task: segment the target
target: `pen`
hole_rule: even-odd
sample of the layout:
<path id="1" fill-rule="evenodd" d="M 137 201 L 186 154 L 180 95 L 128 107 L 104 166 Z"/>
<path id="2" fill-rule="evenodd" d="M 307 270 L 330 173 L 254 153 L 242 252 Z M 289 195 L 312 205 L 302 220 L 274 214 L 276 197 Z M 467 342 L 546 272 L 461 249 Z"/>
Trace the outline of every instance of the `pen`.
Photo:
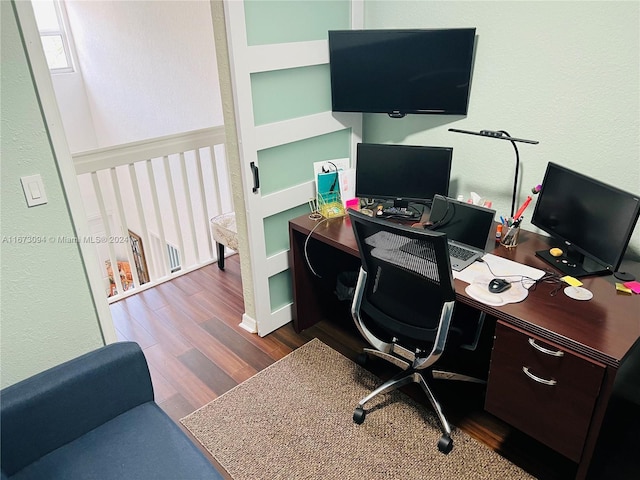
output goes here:
<path id="1" fill-rule="evenodd" d="M 524 202 L 520 207 L 517 212 L 514 216 L 514 219 L 519 219 L 524 211 L 528 206 L 533 198 L 529 195 L 526 200 Z"/>

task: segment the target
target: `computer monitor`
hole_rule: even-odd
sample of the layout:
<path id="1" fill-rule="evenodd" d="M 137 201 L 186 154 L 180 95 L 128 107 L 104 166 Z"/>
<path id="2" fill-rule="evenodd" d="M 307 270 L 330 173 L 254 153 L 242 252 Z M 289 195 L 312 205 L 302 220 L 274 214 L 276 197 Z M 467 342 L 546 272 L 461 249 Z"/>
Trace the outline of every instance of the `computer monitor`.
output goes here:
<path id="1" fill-rule="evenodd" d="M 380 200 L 392 200 L 396 208 L 406 208 L 410 202 L 429 204 L 435 194 L 448 195 L 453 148 L 447 147 L 421 146 L 359 143 L 357 147 L 356 168 L 356 197 Z"/>
<path id="2" fill-rule="evenodd" d="M 475 41 L 475 28 L 447 28 L 443 29 L 377 29 L 329 31 L 328 36 L 332 106 L 332 111 L 386 113 L 393 117 L 401 117 L 407 114 L 433 114 L 466 115 L 468 110 L 471 82 Z"/>
<path id="3" fill-rule="evenodd" d="M 556 244 L 564 253 L 558 257 L 553 257 L 547 249 L 535 253 L 567 275 L 575 277 L 612 273 L 617 270 L 624 255 L 640 213 L 640 200 L 638 196 L 624 191 L 554 163 L 549 162 L 532 218 L 532 224 L 547 232 Z"/>

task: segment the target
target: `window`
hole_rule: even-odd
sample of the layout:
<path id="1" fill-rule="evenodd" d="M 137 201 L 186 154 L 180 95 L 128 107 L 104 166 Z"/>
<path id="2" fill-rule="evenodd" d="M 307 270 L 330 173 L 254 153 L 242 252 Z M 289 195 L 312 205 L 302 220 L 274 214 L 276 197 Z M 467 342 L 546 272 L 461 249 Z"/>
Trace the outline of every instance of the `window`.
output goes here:
<path id="1" fill-rule="evenodd" d="M 74 71 L 69 38 L 65 29 L 65 14 L 63 6 L 59 0 L 34 0 L 32 3 L 45 55 L 49 68 L 52 73 L 65 73 Z"/>

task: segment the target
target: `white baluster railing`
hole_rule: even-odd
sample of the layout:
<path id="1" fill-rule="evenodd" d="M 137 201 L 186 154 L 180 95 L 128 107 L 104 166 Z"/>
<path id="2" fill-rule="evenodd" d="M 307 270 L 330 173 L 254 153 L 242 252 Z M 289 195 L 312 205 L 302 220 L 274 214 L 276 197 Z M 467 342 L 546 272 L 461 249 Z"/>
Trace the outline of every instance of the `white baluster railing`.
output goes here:
<path id="1" fill-rule="evenodd" d="M 104 269 L 100 274 L 104 277 L 106 294 L 111 302 L 216 261 L 217 253 L 211 237 L 209 221 L 213 216 L 233 210 L 229 177 L 225 159 L 225 128 L 222 126 L 74 154 L 73 158 L 92 233 L 91 241 L 96 244 L 98 257 Z"/>

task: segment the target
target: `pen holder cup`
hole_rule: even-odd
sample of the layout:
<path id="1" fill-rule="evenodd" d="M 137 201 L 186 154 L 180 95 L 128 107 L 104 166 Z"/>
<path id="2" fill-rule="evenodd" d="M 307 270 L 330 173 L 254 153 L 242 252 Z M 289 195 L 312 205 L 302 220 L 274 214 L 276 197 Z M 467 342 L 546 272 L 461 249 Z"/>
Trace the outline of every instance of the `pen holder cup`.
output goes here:
<path id="1" fill-rule="evenodd" d="M 520 230 L 520 226 L 513 226 L 503 225 L 501 238 L 500 239 L 500 244 L 507 248 L 513 248 L 517 247 Z"/>

